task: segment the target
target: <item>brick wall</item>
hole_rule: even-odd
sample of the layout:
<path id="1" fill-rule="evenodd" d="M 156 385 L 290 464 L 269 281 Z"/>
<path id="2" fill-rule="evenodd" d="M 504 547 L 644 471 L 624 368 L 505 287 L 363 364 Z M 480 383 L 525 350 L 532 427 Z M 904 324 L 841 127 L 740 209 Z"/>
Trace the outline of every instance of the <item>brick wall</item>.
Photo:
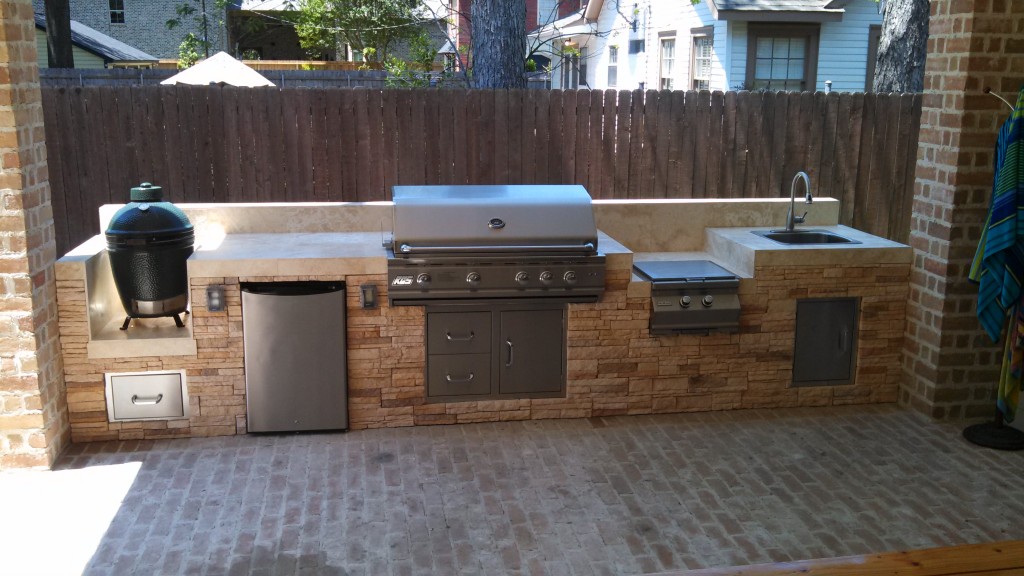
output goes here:
<path id="1" fill-rule="evenodd" d="M 174 59 L 178 57 L 179 47 L 185 35 L 190 32 L 202 39 L 201 26 L 191 17 L 183 17 L 181 25 L 171 30 L 164 25 L 169 19 L 177 18 L 176 9 L 177 4 L 191 4 L 195 6 L 197 16 L 200 11 L 200 0 L 124 0 L 125 20 L 124 24 L 114 24 L 110 22 L 109 0 L 70 0 L 71 18 L 87 26 L 156 57 Z M 208 0 L 208 34 L 211 45 L 211 53 L 222 49 L 226 41 L 226 32 L 222 22 L 226 21 L 226 17 L 215 9 L 213 0 Z M 35 12 L 44 13 L 44 0 L 33 0 Z"/>
<path id="2" fill-rule="evenodd" d="M 998 128 L 1009 112 L 1005 105 L 982 91 L 986 86 L 1013 102 L 1024 77 L 1024 3 L 1007 0 L 964 1 L 938 0 L 931 3 L 930 32 L 910 243 L 915 250 L 904 362 L 906 381 L 900 395 L 900 403 L 940 419 L 991 415 L 1000 360 L 999 349 L 985 337 L 976 318 L 977 289 L 966 278 L 987 212 L 993 176 L 993 148 Z"/>
<path id="3" fill-rule="evenodd" d="M 608 270 L 607 292 L 600 303 L 569 305 L 568 385 L 566 398 L 435 403 L 425 403 L 424 309 L 420 307 L 388 307 L 385 276 L 348 276 L 347 310 L 350 429 L 494 421 L 682 412 L 745 408 L 894 402 L 897 392 L 909 270 L 907 264 L 833 268 L 814 266 L 757 268 L 755 280 L 742 280 L 741 293 L 744 308 L 739 334 L 651 337 L 648 330 L 650 299 L 642 284 L 630 284 L 630 269 Z M 338 280 L 330 277 L 264 277 L 256 278 L 192 278 L 193 322 L 198 356 L 90 360 L 85 356 L 88 339 L 84 281 L 75 279 L 59 281 L 62 338 L 74 441 L 225 435 L 245 432 L 245 395 L 239 281 Z M 854 385 L 791 388 L 796 299 L 859 297 L 861 305 Z M 189 420 L 121 423 L 108 423 L 104 401 L 103 372 L 186 369 L 192 413 Z M 209 313 L 203 306 L 206 285 L 225 285 L 228 306 L 225 312 Z M 372 310 L 360 309 L 358 285 L 376 284 L 382 305 Z"/>
<path id="4" fill-rule="evenodd" d="M 31 4 L 29 0 L 17 1 L 0 0 L 0 287 L 0 469 L 23 467 L 45 467 L 51 465 L 67 441 L 68 431 L 59 352 L 54 274 L 55 250 L 54 230 L 47 178 L 43 125 Z"/>

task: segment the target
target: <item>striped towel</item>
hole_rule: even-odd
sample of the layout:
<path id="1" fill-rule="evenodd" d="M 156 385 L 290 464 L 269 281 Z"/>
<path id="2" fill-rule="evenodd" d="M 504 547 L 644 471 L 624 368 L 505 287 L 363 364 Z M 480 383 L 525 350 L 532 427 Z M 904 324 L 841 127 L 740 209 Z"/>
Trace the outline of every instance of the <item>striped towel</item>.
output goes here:
<path id="1" fill-rule="evenodd" d="M 1021 286 L 1024 281 L 1024 88 L 1022 88 L 1013 113 L 1000 129 L 996 144 L 995 175 L 990 209 L 968 277 L 979 284 L 979 292 L 977 314 L 980 322 L 993 343 L 998 341 L 1004 323 L 1008 323 L 997 396 L 997 405 L 1005 421 L 1012 421 L 1016 413 L 1021 389 L 1024 360 L 1024 300 L 1021 296 Z"/>

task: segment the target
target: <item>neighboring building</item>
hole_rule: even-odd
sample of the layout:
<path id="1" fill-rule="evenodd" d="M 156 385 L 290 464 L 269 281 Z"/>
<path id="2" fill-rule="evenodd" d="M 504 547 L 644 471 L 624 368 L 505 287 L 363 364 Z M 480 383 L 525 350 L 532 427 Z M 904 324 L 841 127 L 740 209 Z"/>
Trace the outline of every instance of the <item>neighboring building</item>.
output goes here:
<path id="1" fill-rule="evenodd" d="M 202 38 L 203 34 L 200 26 L 193 17 L 181 18 L 181 25 L 173 29 L 167 29 L 166 21 L 179 18 L 176 12 L 177 4 L 194 3 L 199 13 L 200 0 L 69 0 L 72 19 L 96 31 L 162 59 L 178 59 L 180 44 L 187 33 L 191 32 Z M 226 21 L 225 17 L 216 13 L 213 0 L 208 0 L 208 37 L 211 43 L 211 54 L 226 48 L 226 33 L 220 22 Z M 44 0 L 33 0 L 35 13 L 44 13 Z"/>
<path id="2" fill-rule="evenodd" d="M 882 17 L 874 0 L 704 0 L 697 4 L 676 0 L 591 0 L 586 7 L 535 32 L 530 36 L 547 43 L 549 57 L 558 65 L 552 76 L 553 88 L 686 89 L 734 90 L 861 91 L 870 86 Z"/>
<path id="3" fill-rule="evenodd" d="M 75 69 L 94 68 L 151 68 L 157 64 L 158 58 L 101 33 L 72 19 L 70 24 L 74 65 Z M 36 38 L 39 68 L 48 68 L 48 54 L 45 17 L 41 14 L 35 14 Z"/>

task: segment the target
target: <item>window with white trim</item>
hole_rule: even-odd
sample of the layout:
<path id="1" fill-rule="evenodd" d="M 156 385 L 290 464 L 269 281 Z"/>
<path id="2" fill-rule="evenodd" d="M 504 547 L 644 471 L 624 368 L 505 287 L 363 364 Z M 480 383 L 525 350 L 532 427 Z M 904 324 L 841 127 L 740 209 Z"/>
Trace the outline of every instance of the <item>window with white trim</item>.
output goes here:
<path id="1" fill-rule="evenodd" d="M 711 34 L 712 28 L 706 27 L 691 31 L 692 40 L 690 66 L 691 90 L 706 90 L 710 89 L 713 52 L 713 38 Z"/>
<path id="2" fill-rule="evenodd" d="M 674 81 L 675 41 L 675 37 L 666 37 L 660 39 L 659 88 L 663 90 L 672 90 L 674 87 Z"/>
<path id="3" fill-rule="evenodd" d="M 618 46 L 609 46 L 608 76 L 607 81 L 608 87 L 615 87 L 617 84 Z"/>

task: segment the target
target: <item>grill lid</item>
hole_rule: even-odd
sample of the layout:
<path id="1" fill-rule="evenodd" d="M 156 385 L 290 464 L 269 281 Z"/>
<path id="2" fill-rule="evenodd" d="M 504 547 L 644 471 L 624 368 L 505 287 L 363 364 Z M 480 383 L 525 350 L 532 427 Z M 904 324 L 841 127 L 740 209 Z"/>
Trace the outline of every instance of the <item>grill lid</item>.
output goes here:
<path id="1" fill-rule="evenodd" d="M 581 185 L 499 185 L 492 186 L 393 186 L 393 249 L 396 255 L 452 254 L 463 253 L 534 253 L 597 254 L 597 233 L 590 196 Z"/>

